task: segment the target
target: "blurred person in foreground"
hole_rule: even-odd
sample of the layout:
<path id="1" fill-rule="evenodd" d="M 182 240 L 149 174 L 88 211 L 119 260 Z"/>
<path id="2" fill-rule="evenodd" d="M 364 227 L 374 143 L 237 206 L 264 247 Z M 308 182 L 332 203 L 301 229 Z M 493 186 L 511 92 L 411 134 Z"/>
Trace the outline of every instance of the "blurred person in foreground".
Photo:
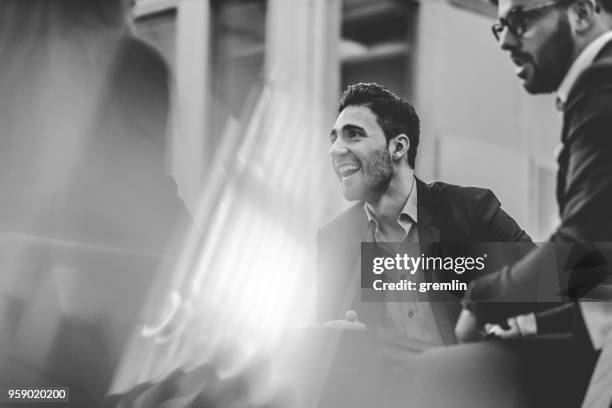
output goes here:
<path id="1" fill-rule="evenodd" d="M 609 341 L 612 316 L 610 286 L 604 284 L 610 277 L 609 257 L 599 251 L 596 243 L 612 242 L 612 224 L 609 214 L 612 203 L 612 137 L 612 34 L 610 28 L 612 5 L 609 1 L 575 0 L 538 1 L 533 0 L 499 0 L 498 9 L 499 20 L 493 27 L 493 32 L 502 50 L 507 51 L 516 67 L 516 74 L 529 94 L 556 93 L 557 108 L 564 118 L 561 138 L 562 148 L 557 158 L 559 165 L 557 191 L 561 223 L 550 238 L 551 244 L 533 252 L 520 262 L 499 272 L 472 282 L 465 300 L 466 307 L 456 327 L 457 336 L 464 341 L 475 340 L 484 324 L 499 322 L 515 314 L 533 312 L 533 304 L 502 303 L 542 281 L 560 280 L 562 293 L 571 301 L 559 316 L 560 324 L 573 328 L 577 333 L 588 334 L 594 348 L 599 350 Z M 612 400 L 608 377 L 606 396 L 590 390 L 583 406 L 608 406 Z M 561 253 L 553 247 L 557 243 L 571 243 L 570 260 L 553 260 Z M 611 372 L 612 356 L 608 356 L 607 369 L 596 370 L 592 383 L 607 383 L 597 375 Z M 540 267 L 557 264 L 558 269 Z M 600 360 L 598 367 L 606 363 Z"/>
<path id="2" fill-rule="evenodd" d="M 426 184 L 414 175 L 420 135 L 420 120 L 413 106 L 378 84 L 360 83 L 347 87 L 339 103 L 337 119 L 330 133 L 330 154 L 333 167 L 340 182 L 344 199 L 358 202 L 322 228 L 318 235 L 318 319 L 323 322 L 343 318 L 348 310 L 356 312 L 356 318 L 366 326 L 387 328 L 408 337 L 439 345 L 455 343 L 453 328 L 461 309 L 459 301 L 463 293 L 451 297 L 451 301 L 434 301 L 425 294 L 405 292 L 399 295 L 387 290 L 379 301 L 362 301 L 359 290 L 361 241 L 382 244 L 379 256 L 393 256 L 397 253 L 407 253 L 411 256 L 451 255 L 437 252 L 447 248 L 433 249 L 432 242 L 467 243 L 516 242 L 521 245 L 496 257 L 490 255 L 487 263 L 499 262 L 498 267 L 519 258 L 534 247 L 528 235 L 502 208 L 494 193 L 486 189 L 453 185 L 441 182 Z M 410 275 L 401 275 L 399 271 L 392 271 L 383 278 L 386 282 L 398 282 L 407 277 L 419 282 L 446 281 L 462 277 L 452 272 L 435 273 L 421 269 Z M 454 256 L 465 256 L 469 254 L 455 252 Z"/>
<path id="3" fill-rule="evenodd" d="M 273 392 L 263 396 L 257 384 L 265 383 L 266 361 L 251 362 L 237 373 L 220 378 L 218 361 L 230 358 L 219 351 L 212 361 L 188 372 L 176 371 L 167 377 L 142 383 L 120 395 L 106 396 L 127 342 L 136 329 L 158 316 L 143 316 L 142 309 L 151 291 L 169 281 L 190 217 L 178 195 L 175 183 L 164 171 L 164 144 L 170 100 L 170 84 L 167 64 L 156 51 L 130 34 L 126 18 L 129 4 L 123 0 L 1 0 L 0 5 L 0 186 L 3 195 L 0 201 L 0 386 L 24 388 L 47 386 L 69 387 L 69 402 L 59 406 L 86 407 L 111 406 L 134 407 L 288 406 Z M 252 393 L 260 393 L 256 402 L 252 402 Z"/>
<path id="4" fill-rule="evenodd" d="M 2 197 L 0 201 L 0 384 L 8 386 L 69 386 L 71 406 L 94 407 L 102 404 L 124 344 L 136 324 L 151 285 L 159 278 L 165 258 L 177 255 L 172 240 L 190 220 L 172 179 L 165 174 L 163 149 L 170 98 L 168 68 L 156 51 L 130 35 L 126 23 L 127 4 L 121 0 L 1 0 L 0 5 L 0 124 L 0 189 Z"/>

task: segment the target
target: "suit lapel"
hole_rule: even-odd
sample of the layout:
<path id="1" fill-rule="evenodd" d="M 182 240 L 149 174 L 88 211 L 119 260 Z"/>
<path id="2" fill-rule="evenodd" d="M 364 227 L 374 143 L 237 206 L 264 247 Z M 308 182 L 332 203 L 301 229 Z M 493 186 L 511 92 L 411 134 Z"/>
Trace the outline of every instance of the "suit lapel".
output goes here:
<path id="1" fill-rule="evenodd" d="M 358 233 L 356 235 L 359 239 L 359 243 L 364 242 L 374 241 L 373 234 L 369 225 L 365 211 L 366 210 L 362 207 L 366 204 L 361 203 L 361 220 L 359 224 L 360 225 Z"/>
<path id="2" fill-rule="evenodd" d="M 558 167 L 557 175 L 556 196 L 559 209 L 559 214 L 561 217 L 566 203 L 565 195 L 565 191 L 567 183 L 567 175 L 569 163 L 569 149 L 566 144 L 570 130 L 567 121 L 567 112 L 571 110 L 577 99 L 581 99 L 578 96 L 581 87 L 580 83 L 584 73 L 584 71 L 576 80 L 569 94 L 565 105 L 563 109 L 563 126 L 561 134 L 562 149 L 557 157 Z M 612 41 L 608 41 L 598 53 L 593 61 L 594 63 L 603 60 L 612 58 Z"/>
<path id="3" fill-rule="evenodd" d="M 418 218 L 417 225 L 419 236 L 419 242 L 422 253 L 426 256 L 433 256 L 433 248 L 431 244 L 440 241 L 440 234 L 439 223 L 435 209 L 435 205 L 430 188 L 418 178 L 416 179 L 417 187 L 417 216 Z"/>
<path id="4" fill-rule="evenodd" d="M 424 256 L 441 256 L 438 245 L 433 245 L 440 242 L 440 220 L 437 211 L 437 206 L 431 190 L 426 184 L 417 178 L 417 209 L 418 219 L 417 223 L 419 235 L 419 242 L 421 250 Z M 440 334 L 444 344 L 452 344 L 456 342 L 453 334 L 454 330 L 454 326 L 451 321 L 447 303 L 435 301 L 430 303 L 431 308 Z M 432 274 L 427 274 L 424 279 L 429 282 L 432 281 Z"/>

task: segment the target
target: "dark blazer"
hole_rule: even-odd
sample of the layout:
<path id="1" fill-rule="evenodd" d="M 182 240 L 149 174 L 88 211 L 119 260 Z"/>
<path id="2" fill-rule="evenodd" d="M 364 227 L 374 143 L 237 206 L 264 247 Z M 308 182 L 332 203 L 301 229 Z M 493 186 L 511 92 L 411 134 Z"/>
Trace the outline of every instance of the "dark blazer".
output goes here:
<path id="1" fill-rule="evenodd" d="M 417 179 L 417 225 L 421 249 L 427 257 L 437 250 L 428 243 L 439 242 L 522 242 L 531 243 L 531 239 L 509 215 L 501 209 L 500 202 L 490 190 L 478 188 L 457 186 L 439 182 L 426 184 Z M 320 230 L 317 237 L 318 253 L 318 291 L 317 316 L 319 321 L 343 319 L 346 311 L 355 309 L 360 320 L 369 326 L 379 326 L 384 320 L 384 302 L 362 302 L 359 291 L 360 271 L 360 252 L 361 242 L 370 241 L 371 233 L 363 206 L 364 202 L 358 202 Z M 460 310 L 460 296 L 450 303 L 431 302 L 436 321 L 445 344 L 454 343 L 453 329 Z M 533 244 L 521 245 L 523 251 L 528 251 L 533 248 Z M 511 262 L 523 256 L 524 252 L 513 254 Z"/>
<path id="2" fill-rule="evenodd" d="M 542 247 L 511 267 L 478 279 L 470 287 L 466 304 L 481 322 L 496 322 L 513 315 L 534 311 L 534 304 L 481 302 L 485 299 L 505 300 L 517 296 L 538 283 L 559 280 L 561 295 L 567 295 L 568 300 L 578 299 L 603 280 L 610 276 L 609 255 L 595 248 L 592 243 L 612 241 L 612 42 L 609 42 L 600 52 L 591 66 L 582 73 L 571 90 L 563 112 L 563 125 L 561 137 L 563 148 L 558 157 L 557 199 L 560 209 L 561 223 L 550 239 L 552 244 Z M 559 243 L 571 243 L 566 251 L 559 250 Z M 540 268 L 551 263 L 561 266 L 557 268 Z"/>

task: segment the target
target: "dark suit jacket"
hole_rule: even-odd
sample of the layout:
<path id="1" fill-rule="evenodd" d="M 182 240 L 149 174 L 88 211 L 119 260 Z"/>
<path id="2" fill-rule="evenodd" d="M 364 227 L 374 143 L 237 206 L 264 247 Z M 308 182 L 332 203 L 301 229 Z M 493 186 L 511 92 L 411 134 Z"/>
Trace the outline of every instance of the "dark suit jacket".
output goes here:
<path id="1" fill-rule="evenodd" d="M 592 65 L 583 72 L 571 90 L 564 108 L 561 139 L 563 148 L 558 158 L 559 169 L 557 187 L 557 199 L 560 209 L 561 223 L 550 239 L 551 243 L 531 253 L 525 258 L 511 267 L 478 279 L 470 288 L 466 304 L 481 322 L 494 322 L 503 320 L 509 316 L 533 311 L 543 305 L 515 303 L 482 302 L 485 298 L 502 301 L 518 296 L 530 287 L 558 279 L 560 284 L 560 293 L 570 300 L 578 299 L 603 280 L 610 276 L 609 255 L 595 248 L 592 243 L 612 241 L 612 41 L 600 51 Z M 559 265 L 559 268 L 541 268 L 540 265 Z M 570 243 L 563 251 L 559 248 L 559 243 Z"/>
<path id="2" fill-rule="evenodd" d="M 531 243 L 531 239 L 508 214 L 501 209 L 499 201 L 490 190 L 468 187 L 462 187 L 439 182 L 426 184 L 417 179 L 417 226 L 422 250 L 426 256 L 436 249 L 427 243 L 440 242 L 524 242 Z M 359 202 L 341 214 L 334 220 L 319 231 L 317 242 L 318 246 L 318 290 L 317 317 L 321 322 L 337 319 L 344 319 L 344 315 L 347 310 L 356 310 L 359 320 L 370 326 L 379 326 L 384 320 L 384 302 L 362 302 L 359 291 L 360 259 L 360 250 L 361 242 L 368 241 L 371 234 L 363 206 L 364 202 Z M 450 303 L 432 302 L 433 312 L 444 341 L 448 344 L 454 342 L 453 328 L 460 309 L 459 297 Z M 519 251 L 529 251 L 534 245 L 520 245 Z M 524 252 L 513 254 L 511 262 L 523 256 Z M 498 262 L 506 263 L 498 257 Z"/>

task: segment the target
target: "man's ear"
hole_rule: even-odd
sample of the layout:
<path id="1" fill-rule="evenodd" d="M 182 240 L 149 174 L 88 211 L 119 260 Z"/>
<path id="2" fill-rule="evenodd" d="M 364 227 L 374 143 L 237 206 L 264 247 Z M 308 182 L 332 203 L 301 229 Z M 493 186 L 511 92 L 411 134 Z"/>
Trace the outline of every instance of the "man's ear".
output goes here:
<path id="1" fill-rule="evenodd" d="M 571 26 L 575 32 L 580 33 L 587 31 L 594 23 L 597 5 L 594 0 L 578 0 L 568 6 L 570 11 L 569 16 Z"/>
<path id="2" fill-rule="evenodd" d="M 399 134 L 390 140 L 389 146 L 389 150 L 391 155 L 394 160 L 398 160 L 406 155 L 410 147 L 410 142 L 408 136 L 404 134 Z"/>

